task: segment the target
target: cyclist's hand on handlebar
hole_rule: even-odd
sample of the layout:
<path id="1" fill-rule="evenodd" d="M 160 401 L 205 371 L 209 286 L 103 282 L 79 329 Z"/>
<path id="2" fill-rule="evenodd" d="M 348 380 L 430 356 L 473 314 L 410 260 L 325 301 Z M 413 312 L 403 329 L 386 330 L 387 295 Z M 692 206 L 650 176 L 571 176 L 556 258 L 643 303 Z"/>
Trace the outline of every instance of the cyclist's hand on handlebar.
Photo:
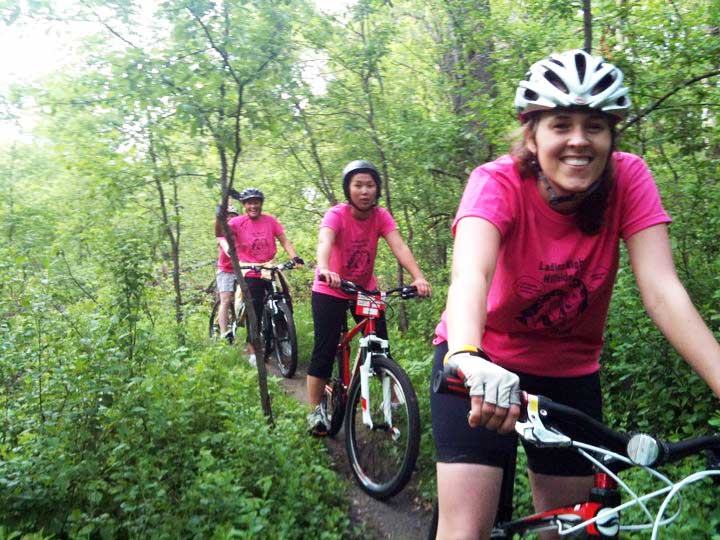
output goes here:
<path id="1" fill-rule="evenodd" d="M 410 284 L 416 287 L 418 292 L 418 296 L 427 297 L 431 296 L 431 288 L 428 282 L 423 278 L 418 278 Z"/>
<path id="2" fill-rule="evenodd" d="M 477 352 L 461 351 L 446 355 L 444 362 L 446 372 L 450 371 L 463 379 L 471 397 L 471 410 L 468 416 L 468 422 L 471 427 L 483 427 L 503 433 L 508 433 L 512 431 L 520 413 L 520 400 L 519 379 L 517 375 L 487 360 L 485 354 L 478 350 Z"/>
<path id="3" fill-rule="evenodd" d="M 332 288 L 340 288 L 341 284 L 341 279 L 338 274 L 327 269 L 319 269 L 319 280 L 325 282 Z"/>
<path id="4" fill-rule="evenodd" d="M 296 256 L 292 258 L 292 261 L 296 267 L 301 267 L 305 264 L 303 259 L 298 256 Z"/>
<path id="5" fill-rule="evenodd" d="M 506 408 L 491 404 L 482 397 L 471 396 L 471 409 L 468 415 L 468 424 L 472 427 L 483 427 L 487 429 L 496 431 L 501 434 L 507 434 L 513 432 L 517 421 L 520 415 L 520 409 L 519 405 L 513 404 Z"/>

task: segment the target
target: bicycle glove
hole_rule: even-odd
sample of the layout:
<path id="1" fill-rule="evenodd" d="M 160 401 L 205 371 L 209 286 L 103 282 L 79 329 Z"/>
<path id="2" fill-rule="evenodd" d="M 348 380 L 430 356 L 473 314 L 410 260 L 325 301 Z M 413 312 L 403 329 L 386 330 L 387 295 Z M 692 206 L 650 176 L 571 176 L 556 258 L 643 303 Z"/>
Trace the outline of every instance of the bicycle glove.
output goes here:
<path id="1" fill-rule="evenodd" d="M 297 265 L 303 265 L 305 264 L 303 259 L 297 256 L 295 257 L 293 257 L 292 262 Z"/>
<path id="2" fill-rule="evenodd" d="M 506 409 L 512 404 L 521 404 L 520 398 L 519 377 L 515 374 L 493 363 L 487 355 L 481 349 L 474 347 L 468 347 L 452 353 L 448 353 L 444 360 L 445 370 L 456 374 L 463 380 L 471 396 L 483 397 L 486 402 Z"/>

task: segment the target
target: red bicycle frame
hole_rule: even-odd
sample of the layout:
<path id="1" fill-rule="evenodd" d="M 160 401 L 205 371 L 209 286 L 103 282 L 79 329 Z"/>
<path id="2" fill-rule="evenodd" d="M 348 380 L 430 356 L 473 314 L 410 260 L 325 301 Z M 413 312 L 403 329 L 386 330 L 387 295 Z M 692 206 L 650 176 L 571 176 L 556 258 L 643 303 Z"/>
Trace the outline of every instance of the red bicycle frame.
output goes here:
<path id="1" fill-rule="evenodd" d="M 357 314 L 361 314 L 364 317 L 350 330 L 347 329 L 347 320 L 343 321 L 343 326 L 336 354 L 340 356 L 342 381 L 343 385 L 345 389 L 349 388 L 351 380 L 356 376 L 358 371 L 360 362 L 356 361 L 351 374 L 350 365 L 351 342 L 361 331 L 364 338 L 376 334 L 376 320 L 385 309 L 385 303 L 382 296 L 378 296 L 370 297 L 358 292 L 356 299 L 356 306 L 355 310 Z M 358 359 L 361 357 L 362 349 L 358 351 Z"/>

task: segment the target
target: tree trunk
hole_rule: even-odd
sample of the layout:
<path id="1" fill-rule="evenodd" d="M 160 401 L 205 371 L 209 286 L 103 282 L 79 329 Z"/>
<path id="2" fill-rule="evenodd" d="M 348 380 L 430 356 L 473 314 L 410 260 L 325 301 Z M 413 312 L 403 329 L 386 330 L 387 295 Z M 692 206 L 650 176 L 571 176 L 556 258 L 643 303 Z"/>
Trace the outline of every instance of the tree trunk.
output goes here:
<path id="1" fill-rule="evenodd" d="M 180 232 L 179 207 L 177 203 L 177 187 L 175 177 L 171 172 L 170 176 L 173 182 L 175 222 L 175 231 L 170 222 L 160 166 L 157 156 L 156 144 L 151 130 L 149 130 L 148 138 L 149 144 L 149 153 L 153 167 L 153 178 L 158 195 L 163 229 L 168 239 L 171 254 L 174 296 L 174 305 L 178 343 L 182 346 L 185 344 L 185 333 L 182 324 L 184 318 L 182 292 L 180 278 L 180 255 L 179 236 Z"/>
<path id="2" fill-rule="evenodd" d="M 592 54 L 592 23 L 591 0 L 583 0 L 583 23 L 584 45 L 584 49 L 587 53 Z"/>

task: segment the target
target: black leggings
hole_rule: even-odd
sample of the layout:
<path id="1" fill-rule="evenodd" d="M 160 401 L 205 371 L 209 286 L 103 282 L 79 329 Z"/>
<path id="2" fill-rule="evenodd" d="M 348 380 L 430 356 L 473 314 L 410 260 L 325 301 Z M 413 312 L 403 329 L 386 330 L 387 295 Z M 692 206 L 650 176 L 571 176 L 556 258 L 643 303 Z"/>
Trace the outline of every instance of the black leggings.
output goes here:
<path id="1" fill-rule="evenodd" d="M 354 313 L 355 300 L 348 300 L 325 294 L 313 292 L 311 301 L 314 326 L 314 345 L 310 363 L 307 373 L 312 376 L 327 380 L 331 376 L 333 364 L 342 328 L 343 322 L 347 320 L 346 311 L 350 309 L 356 322 L 364 318 Z M 386 320 L 383 312 L 376 322 L 376 335 L 382 339 L 388 339 Z"/>

